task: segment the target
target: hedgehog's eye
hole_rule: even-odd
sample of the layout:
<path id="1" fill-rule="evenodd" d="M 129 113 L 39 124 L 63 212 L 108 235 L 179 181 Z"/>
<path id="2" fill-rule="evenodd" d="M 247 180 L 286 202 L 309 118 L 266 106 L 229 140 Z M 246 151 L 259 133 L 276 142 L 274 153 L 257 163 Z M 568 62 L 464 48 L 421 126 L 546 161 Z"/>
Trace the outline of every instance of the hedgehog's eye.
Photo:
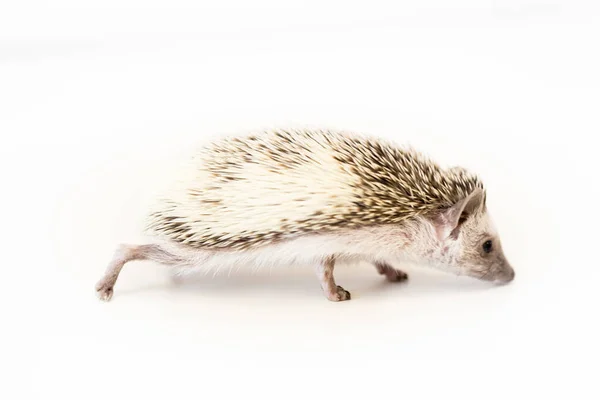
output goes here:
<path id="1" fill-rule="evenodd" d="M 488 240 L 484 242 L 482 246 L 484 252 L 486 253 L 490 253 L 492 250 L 493 246 L 492 245 L 492 241 L 490 240 Z"/>

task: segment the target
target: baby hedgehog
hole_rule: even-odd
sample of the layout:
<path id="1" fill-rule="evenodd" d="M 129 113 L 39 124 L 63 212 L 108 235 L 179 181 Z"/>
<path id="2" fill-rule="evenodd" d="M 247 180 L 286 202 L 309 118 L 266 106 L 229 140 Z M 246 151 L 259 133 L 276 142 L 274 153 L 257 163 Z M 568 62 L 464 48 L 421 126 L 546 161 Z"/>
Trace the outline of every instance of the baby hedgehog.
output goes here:
<path id="1" fill-rule="evenodd" d="M 95 289 L 102 300 L 110 300 L 119 273 L 126 262 L 137 260 L 149 260 L 173 267 L 177 273 L 197 268 L 206 270 L 250 266 L 257 268 L 297 264 L 314 265 L 324 294 L 331 301 L 350 300 L 350 293 L 336 284 L 333 274 L 335 266 L 344 262 L 367 261 L 389 280 L 395 282 L 407 280 L 407 274 L 392 267 L 390 263 L 415 262 L 424 263 L 456 273 L 498 283 L 509 283 L 516 275 L 503 254 L 500 240 L 487 211 L 485 190 L 478 177 L 461 168 L 444 169 L 412 149 L 399 147 L 379 139 L 352 133 L 312 130 L 276 130 L 246 136 L 221 138 L 210 143 L 195 154 L 173 186 L 149 214 L 147 232 L 157 239 L 153 244 L 121 245 Z"/>

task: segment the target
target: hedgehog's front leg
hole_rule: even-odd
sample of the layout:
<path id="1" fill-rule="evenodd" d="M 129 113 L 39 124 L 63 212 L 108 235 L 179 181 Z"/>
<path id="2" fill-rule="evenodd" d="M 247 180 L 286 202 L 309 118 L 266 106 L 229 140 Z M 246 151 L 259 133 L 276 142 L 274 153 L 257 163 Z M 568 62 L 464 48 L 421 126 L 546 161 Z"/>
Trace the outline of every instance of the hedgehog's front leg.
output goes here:
<path id="1" fill-rule="evenodd" d="M 332 301 L 342 301 L 351 299 L 350 293 L 341 287 L 336 285 L 333 275 L 333 271 L 335 263 L 335 258 L 331 256 L 322 261 L 316 268 L 318 277 L 322 288 L 326 297 Z"/>
<path id="2" fill-rule="evenodd" d="M 392 267 L 386 263 L 382 262 L 375 262 L 375 266 L 380 275 L 385 275 L 388 281 L 393 282 L 400 282 L 408 280 L 408 275 L 404 272 L 400 270 L 396 269 Z"/>

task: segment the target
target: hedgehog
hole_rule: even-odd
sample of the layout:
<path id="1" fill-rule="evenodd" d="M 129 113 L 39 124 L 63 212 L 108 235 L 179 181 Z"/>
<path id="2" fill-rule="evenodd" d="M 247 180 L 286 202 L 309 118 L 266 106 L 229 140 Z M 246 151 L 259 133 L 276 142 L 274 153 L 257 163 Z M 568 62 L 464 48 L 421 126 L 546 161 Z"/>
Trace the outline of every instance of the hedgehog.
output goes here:
<path id="1" fill-rule="evenodd" d="M 297 130 L 267 130 L 251 134 L 227 136 L 212 140 L 195 151 L 173 183 L 148 211 L 145 231 L 152 240 L 140 245 L 121 244 L 96 287 L 97 295 L 104 300 L 111 299 L 115 283 L 124 265 L 133 260 L 149 260 L 171 267 L 175 274 L 196 270 L 210 271 L 224 267 L 279 267 L 289 265 L 313 265 L 325 297 L 332 301 L 350 300 L 350 293 L 336 283 L 333 273 L 335 266 L 356 262 L 374 266 L 375 270 L 391 282 L 403 282 L 409 277 L 405 272 L 392 266 L 413 263 L 499 284 L 511 282 L 516 274 L 504 255 L 500 239 L 487 209 L 485 189 L 479 177 L 460 167 L 444 168 L 411 147 L 398 145 L 377 137 L 342 131 L 301 129 Z"/>

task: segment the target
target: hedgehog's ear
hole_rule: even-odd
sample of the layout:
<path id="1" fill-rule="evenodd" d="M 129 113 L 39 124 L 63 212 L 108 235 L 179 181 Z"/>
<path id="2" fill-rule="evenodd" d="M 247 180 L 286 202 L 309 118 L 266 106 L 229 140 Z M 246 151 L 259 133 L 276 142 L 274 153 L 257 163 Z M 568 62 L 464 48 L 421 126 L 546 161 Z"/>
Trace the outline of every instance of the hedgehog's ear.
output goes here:
<path id="1" fill-rule="evenodd" d="M 485 193 L 481 188 L 476 188 L 473 192 L 450 207 L 445 209 L 435 216 L 432 220 L 438 240 L 442 241 L 450 237 L 456 239 L 458 235 L 461 225 L 472 215 L 482 210 L 485 202 Z"/>

